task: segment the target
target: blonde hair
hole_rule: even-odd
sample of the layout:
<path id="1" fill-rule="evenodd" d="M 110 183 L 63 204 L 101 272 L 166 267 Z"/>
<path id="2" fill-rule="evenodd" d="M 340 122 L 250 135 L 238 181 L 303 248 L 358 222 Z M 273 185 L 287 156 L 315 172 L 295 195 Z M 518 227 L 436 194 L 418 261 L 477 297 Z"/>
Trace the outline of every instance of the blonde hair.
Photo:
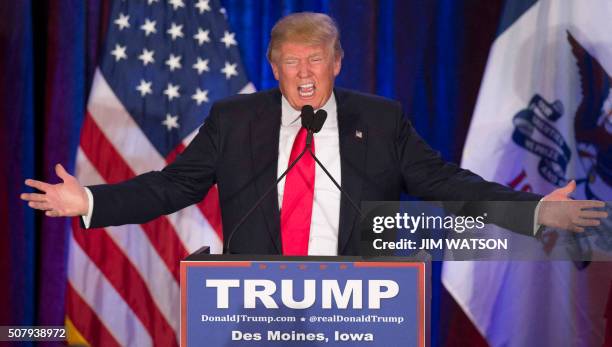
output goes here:
<path id="1" fill-rule="evenodd" d="M 291 42 L 312 45 L 328 45 L 332 47 L 336 58 L 342 58 L 344 53 L 340 43 L 340 36 L 338 28 L 334 20 L 326 14 L 309 12 L 302 12 L 288 15 L 279 20 L 274 26 L 271 31 L 271 38 L 268 46 L 267 57 L 270 62 L 274 62 L 276 58 L 279 47 L 284 43 Z"/>

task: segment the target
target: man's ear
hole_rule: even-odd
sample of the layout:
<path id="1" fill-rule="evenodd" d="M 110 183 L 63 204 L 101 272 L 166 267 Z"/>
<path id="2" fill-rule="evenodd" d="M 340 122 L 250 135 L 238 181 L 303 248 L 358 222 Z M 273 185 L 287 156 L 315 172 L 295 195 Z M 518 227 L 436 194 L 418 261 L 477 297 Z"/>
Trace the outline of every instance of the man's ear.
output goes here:
<path id="1" fill-rule="evenodd" d="M 270 67 L 271 65 L 272 71 L 274 76 L 277 81 L 279 80 L 279 67 L 274 62 L 270 62 Z"/>
<path id="2" fill-rule="evenodd" d="M 335 60 L 334 65 L 334 76 L 337 77 L 341 70 L 341 65 L 342 59 L 341 57 L 337 57 Z"/>

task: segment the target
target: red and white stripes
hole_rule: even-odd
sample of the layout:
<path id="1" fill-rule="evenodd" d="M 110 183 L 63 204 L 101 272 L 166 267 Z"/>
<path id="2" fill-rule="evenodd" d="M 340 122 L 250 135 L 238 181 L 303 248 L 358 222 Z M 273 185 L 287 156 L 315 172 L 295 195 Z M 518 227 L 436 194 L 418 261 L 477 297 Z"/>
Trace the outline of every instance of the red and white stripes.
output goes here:
<path id="1" fill-rule="evenodd" d="M 131 225 L 99 229 L 81 230 L 77 219 L 73 220 L 68 269 L 67 316 L 87 341 L 96 345 L 153 346 L 178 346 L 179 323 L 179 260 L 204 245 L 210 246 L 212 251 L 218 253 L 222 250 L 220 216 L 216 187 L 200 204 L 188 207 L 174 214 L 162 217 L 143 225 Z M 81 135 L 81 141 L 77 157 L 77 177 L 83 185 L 120 182 L 142 173 L 163 168 L 167 162 L 155 149 L 116 97 L 99 70 L 97 70 Z"/>

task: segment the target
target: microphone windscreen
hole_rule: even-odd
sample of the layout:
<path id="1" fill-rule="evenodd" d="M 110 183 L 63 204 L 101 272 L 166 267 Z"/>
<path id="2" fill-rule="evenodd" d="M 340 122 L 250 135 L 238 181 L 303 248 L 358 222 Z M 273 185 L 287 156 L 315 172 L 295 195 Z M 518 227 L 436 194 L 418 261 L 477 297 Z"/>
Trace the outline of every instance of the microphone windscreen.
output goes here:
<path id="1" fill-rule="evenodd" d="M 300 118 L 301 116 L 301 123 L 303 127 L 307 129 L 311 129 L 313 121 L 314 115 L 314 110 L 312 106 L 310 105 L 304 105 L 302 108 Z"/>
<path id="2" fill-rule="evenodd" d="M 311 130 L 315 133 L 319 132 L 322 128 L 322 127 L 326 120 L 327 116 L 327 112 L 322 109 L 320 109 L 315 113 L 314 117 Z"/>

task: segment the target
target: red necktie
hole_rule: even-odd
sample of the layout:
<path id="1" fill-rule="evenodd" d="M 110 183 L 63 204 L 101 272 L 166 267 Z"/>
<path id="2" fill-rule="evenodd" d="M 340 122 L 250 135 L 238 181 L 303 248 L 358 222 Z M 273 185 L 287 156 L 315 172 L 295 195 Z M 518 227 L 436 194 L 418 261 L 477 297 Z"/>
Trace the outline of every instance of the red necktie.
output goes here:
<path id="1" fill-rule="evenodd" d="M 314 193 L 315 171 L 315 162 L 313 157 L 307 152 L 289 172 L 286 177 L 282 201 L 281 216 L 281 237 L 282 241 L 283 255 L 307 255 Z M 307 132 L 305 128 L 301 128 L 294 141 L 289 161 L 289 165 L 295 160 L 306 146 L 306 142 Z M 310 147 L 315 154 L 314 139 Z"/>

